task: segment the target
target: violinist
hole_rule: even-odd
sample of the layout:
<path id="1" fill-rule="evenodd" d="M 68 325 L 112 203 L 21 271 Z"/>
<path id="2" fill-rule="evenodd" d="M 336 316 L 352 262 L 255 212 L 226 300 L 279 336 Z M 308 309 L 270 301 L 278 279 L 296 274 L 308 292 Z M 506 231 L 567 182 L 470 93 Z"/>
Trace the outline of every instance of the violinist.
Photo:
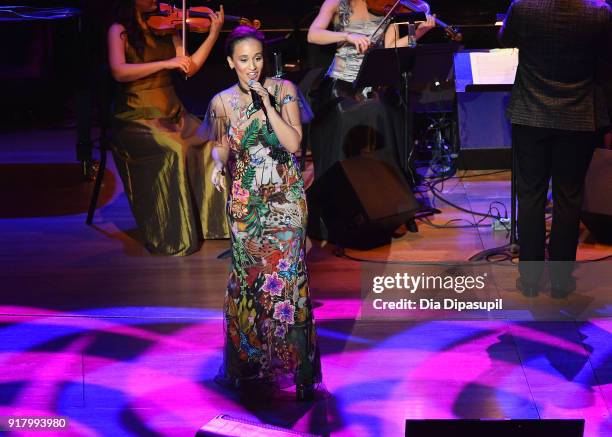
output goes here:
<path id="1" fill-rule="evenodd" d="M 358 89 L 354 89 L 353 85 L 364 58 L 364 52 L 372 46 L 403 47 L 408 45 L 408 37 L 400 38 L 396 25 L 378 29 L 384 17 L 371 13 L 367 0 L 325 0 L 308 31 L 308 41 L 313 44 L 324 45 L 337 44 L 335 56 L 319 89 L 315 109 L 316 113 L 311 132 L 311 144 L 316 179 L 320 177 L 336 162 L 365 150 L 385 149 L 392 155 L 395 162 L 399 162 L 404 171 L 408 171 L 408 164 L 405 160 L 404 124 L 397 90 L 377 90 L 373 93 Z M 416 39 L 420 38 L 435 26 L 435 19 L 427 13 L 427 21 L 420 24 L 416 30 Z M 317 205 L 313 203 L 311 216 L 315 221 L 311 226 L 313 237 L 317 232 L 316 213 Z M 417 2 L 425 13 L 430 9 L 424 2 Z M 318 237 L 324 238 L 326 233 L 323 229 Z M 396 68 L 396 66 L 381 66 L 381 68 Z M 328 29 L 333 23 L 333 31 Z"/>
<path id="2" fill-rule="evenodd" d="M 355 80 L 366 50 L 372 45 L 383 45 L 388 48 L 393 47 L 408 47 L 408 36 L 400 38 L 395 24 L 378 33 L 378 37 L 373 34 L 384 17 L 373 15 L 368 8 L 368 2 L 364 0 L 325 0 L 317 16 L 311 24 L 308 34 L 308 42 L 320 45 L 337 44 L 336 54 L 327 76 L 350 83 Z M 419 25 L 416 30 L 416 36 L 417 40 L 435 26 L 435 19 L 427 13 L 427 21 Z M 422 7 L 424 12 L 429 12 L 429 6 L 423 2 L 415 3 Z M 333 22 L 333 31 L 328 29 Z M 380 41 L 382 34 L 385 38 Z"/>
<path id="3" fill-rule="evenodd" d="M 337 44 L 336 53 L 325 79 L 320 86 L 317 101 L 315 105 L 316 117 L 312 127 L 312 150 L 316 179 L 337 161 L 347 157 L 359 150 L 372 150 L 384 147 L 392 150 L 403 169 L 407 169 L 408 163 L 402 162 L 404 155 L 404 125 L 395 90 L 381 90 L 372 94 L 366 103 L 364 90 L 354 88 L 352 84 L 356 78 L 364 58 L 364 54 L 371 46 L 404 47 L 408 45 L 408 37 L 400 38 L 395 24 L 373 34 L 385 17 L 371 14 L 367 0 L 326 0 L 308 30 L 308 42 L 320 45 Z M 434 18 L 427 14 L 427 21 L 418 25 L 415 37 L 420 38 L 435 26 Z M 419 2 L 425 12 L 429 10 L 427 4 Z M 333 23 L 333 31 L 328 29 Z M 365 131 L 357 133 L 358 128 Z M 351 107 L 351 111 L 342 110 Z M 334 106 L 330 102 L 339 103 Z"/>
<path id="4" fill-rule="evenodd" d="M 224 21 L 224 11 L 211 12 L 209 35 L 190 57 L 183 50 L 183 42 L 177 35 L 157 36 L 146 22 L 146 14 L 157 9 L 156 0 L 119 0 L 115 20 L 108 30 L 109 63 L 112 76 L 119 84 L 119 90 L 115 98 L 113 125 L 113 155 L 133 214 L 146 248 L 153 254 L 170 255 L 188 255 L 198 250 L 203 238 L 227 238 L 228 230 L 224 215 L 224 198 L 209 184 L 205 184 L 214 166 L 210 151 L 195 134 L 201 121 L 187 112 L 175 93 L 170 72 L 176 70 L 184 77 L 196 74 L 204 64 L 217 40 Z M 208 174 L 198 174 L 201 170 Z"/>

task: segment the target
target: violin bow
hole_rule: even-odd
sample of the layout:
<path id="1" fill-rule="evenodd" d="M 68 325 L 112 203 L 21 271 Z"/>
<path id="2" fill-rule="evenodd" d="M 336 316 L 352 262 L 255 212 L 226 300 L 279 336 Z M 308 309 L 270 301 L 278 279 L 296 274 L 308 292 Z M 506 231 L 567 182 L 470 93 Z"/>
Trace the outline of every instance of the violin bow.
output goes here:
<path id="1" fill-rule="evenodd" d="M 402 1 L 403 0 L 397 0 L 395 3 L 389 10 L 383 19 L 372 33 L 370 37 L 372 40 L 374 37 L 388 21 Z"/>
<path id="2" fill-rule="evenodd" d="M 434 17 L 434 21 L 435 21 L 437 25 L 444 29 L 447 34 L 454 40 L 461 40 L 462 36 L 458 30 L 452 26 L 444 22 L 436 17 Z M 430 13 L 429 11 L 425 10 L 420 6 L 413 3 L 409 0 L 398 0 L 401 4 L 409 9 L 411 9 L 416 12 L 423 12 Z M 425 3 L 426 7 L 428 5 Z"/>
<path id="3" fill-rule="evenodd" d="M 424 12 L 429 13 L 429 11 L 422 9 L 420 6 L 413 3 L 409 0 L 400 0 L 401 4 L 410 9 L 411 9 L 416 12 Z"/>
<path id="4" fill-rule="evenodd" d="M 187 56 L 187 25 L 186 27 L 187 21 L 187 15 L 186 0 L 182 0 L 182 54 L 183 56 Z"/>

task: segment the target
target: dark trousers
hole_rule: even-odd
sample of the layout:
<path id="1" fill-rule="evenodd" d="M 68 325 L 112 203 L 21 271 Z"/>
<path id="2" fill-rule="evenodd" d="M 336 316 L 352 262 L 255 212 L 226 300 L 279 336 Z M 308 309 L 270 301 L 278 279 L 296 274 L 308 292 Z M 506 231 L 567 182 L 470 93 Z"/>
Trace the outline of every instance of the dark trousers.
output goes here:
<path id="1" fill-rule="evenodd" d="M 513 124 L 512 129 L 513 148 L 516 155 L 516 187 L 518 199 L 518 227 L 520 250 L 519 261 L 544 261 L 546 236 L 545 209 L 549 184 L 552 177 L 553 217 L 549 245 L 549 260 L 554 261 L 575 261 L 579 234 L 579 223 L 583 197 L 584 181 L 594 150 L 597 135 L 593 132 L 586 132 L 541 128 Z"/>

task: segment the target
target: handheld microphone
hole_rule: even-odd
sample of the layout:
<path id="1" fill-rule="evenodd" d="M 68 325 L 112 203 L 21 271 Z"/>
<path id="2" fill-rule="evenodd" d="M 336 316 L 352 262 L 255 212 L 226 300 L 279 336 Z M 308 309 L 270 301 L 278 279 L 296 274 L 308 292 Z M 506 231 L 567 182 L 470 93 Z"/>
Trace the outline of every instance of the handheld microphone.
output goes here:
<path id="1" fill-rule="evenodd" d="M 261 97 L 254 89 L 250 88 L 250 91 L 253 103 L 253 107 L 257 110 L 262 109 L 266 118 L 266 122 L 268 117 L 267 111 L 264 105 Z M 251 79 L 248 83 L 249 87 L 253 86 L 256 82 L 256 81 Z"/>
<path id="2" fill-rule="evenodd" d="M 252 88 L 250 91 L 253 102 L 254 108 L 257 110 L 264 108 L 262 109 L 266 110 L 263 106 L 263 102 L 260 95 L 254 90 Z"/>

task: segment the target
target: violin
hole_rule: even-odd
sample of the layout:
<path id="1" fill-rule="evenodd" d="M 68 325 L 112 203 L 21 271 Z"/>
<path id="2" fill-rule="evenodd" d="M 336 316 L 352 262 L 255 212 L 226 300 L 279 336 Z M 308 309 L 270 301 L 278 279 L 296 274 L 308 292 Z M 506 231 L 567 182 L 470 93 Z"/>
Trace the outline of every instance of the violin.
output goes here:
<path id="1" fill-rule="evenodd" d="M 205 6 L 192 7 L 185 9 L 185 17 L 182 10 L 166 3 L 158 3 L 158 11 L 148 15 L 147 20 L 147 24 L 153 33 L 159 36 L 171 35 L 178 31 L 183 29 L 183 22 L 186 22 L 186 31 L 197 33 L 209 33 L 211 22 L 209 15 L 215 11 Z M 261 25 L 260 20 L 251 20 L 241 17 L 229 15 L 225 15 L 225 21 L 236 22 L 242 25 L 247 25 L 259 29 Z"/>
<path id="2" fill-rule="evenodd" d="M 422 12 L 429 13 L 430 11 L 429 5 L 425 1 L 419 0 L 366 0 L 368 9 L 372 14 L 379 15 L 388 15 L 394 6 L 395 8 L 394 13 L 399 13 Z M 455 28 L 434 17 L 436 25 L 444 29 L 445 33 L 451 40 L 459 42 L 463 37 L 461 33 Z"/>

